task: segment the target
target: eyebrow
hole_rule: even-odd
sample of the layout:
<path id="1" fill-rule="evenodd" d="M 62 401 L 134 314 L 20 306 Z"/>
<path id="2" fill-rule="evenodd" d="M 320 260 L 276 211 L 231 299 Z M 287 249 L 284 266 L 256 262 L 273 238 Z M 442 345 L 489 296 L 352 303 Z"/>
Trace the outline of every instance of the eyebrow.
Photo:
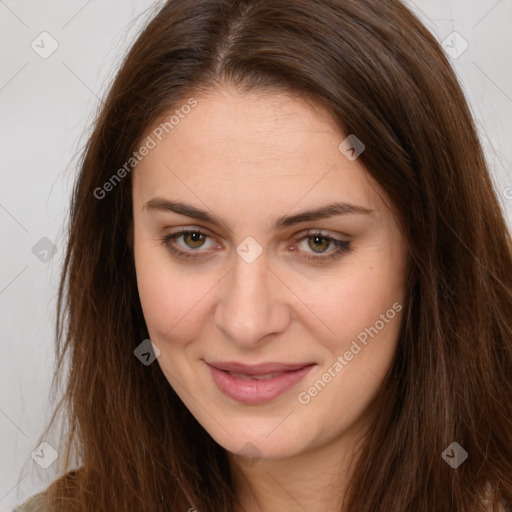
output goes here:
<path id="1" fill-rule="evenodd" d="M 367 215 L 372 214 L 374 210 L 344 202 L 336 202 L 314 209 L 306 210 L 297 214 L 277 218 L 271 229 L 276 230 L 295 225 L 304 222 L 324 219 L 335 216 L 359 214 L 360 215 Z M 178 201 L 173 201 L 159 197 L 155 197 L 144 204 L 143 210 L 167 212 L 172 212 L 193 218 L 197 220 L 220 226 L 231 232 L 232 230 L 225 222 L 215 215 L 185 203 Z"/>

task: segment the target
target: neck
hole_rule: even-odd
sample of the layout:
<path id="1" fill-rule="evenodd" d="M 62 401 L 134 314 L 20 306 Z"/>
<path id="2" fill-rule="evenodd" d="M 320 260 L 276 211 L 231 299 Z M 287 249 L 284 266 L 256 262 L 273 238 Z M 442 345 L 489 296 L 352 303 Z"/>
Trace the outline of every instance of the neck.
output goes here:
<path id="1" fill-rule="evenodd" d="M 348 479 L 354 464 L 353 456 L 356 438 L 344 434 L 343 438 L 334 439 L 320 446 L 285 459 L 270 460 L 266 459 L 255 460 L 251 465 L 233 453 L 228 454 L 238 502 L 235 506 L 235 512 L 273 512 L 277 510 L 305 512 L 339 512 L 347 486 Z"/>

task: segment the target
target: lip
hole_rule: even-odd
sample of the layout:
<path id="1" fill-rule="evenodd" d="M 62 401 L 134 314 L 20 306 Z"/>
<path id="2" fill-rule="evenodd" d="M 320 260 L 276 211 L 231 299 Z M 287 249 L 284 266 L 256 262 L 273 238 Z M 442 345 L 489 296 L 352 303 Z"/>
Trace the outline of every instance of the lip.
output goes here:
<path id="1" fill-rule="evenodd" d="M 213 379 L 220 391 L 230 398 L 238 402 L 249 404 L 260 404 L 273 400 L 297 384 L 316 365 L 312 363 L 285 364 L 272 362 L 255 365 L 246 365 L 235 362 L 207 362 Z M 254 377 L 274 373 L 279 375 L 261 380 L 246 377 Z M 231 372 L 244 375 L 246 378 L 235 376 Z"/>

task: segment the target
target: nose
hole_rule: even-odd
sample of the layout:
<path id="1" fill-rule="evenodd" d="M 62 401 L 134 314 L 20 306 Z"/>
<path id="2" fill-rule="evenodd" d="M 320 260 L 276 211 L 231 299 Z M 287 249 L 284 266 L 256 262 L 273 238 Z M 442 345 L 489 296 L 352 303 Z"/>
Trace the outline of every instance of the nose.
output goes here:
<path id="1" fill-rule="evenodd" d="M 286 288 L 269 267 L 264 251 L 255 261 L 249 263 L 239 256 L 235 256 L 234 267 L 222 281 L 222 287 L 220 291 L 220 298 L 215 311 L 215 325 L 234 343 L 242 347 L 250 348 L 263 344 L 270 334 L 277 334 L 285 331 L 290 321 L 290 315 L 284 299 Z"/>

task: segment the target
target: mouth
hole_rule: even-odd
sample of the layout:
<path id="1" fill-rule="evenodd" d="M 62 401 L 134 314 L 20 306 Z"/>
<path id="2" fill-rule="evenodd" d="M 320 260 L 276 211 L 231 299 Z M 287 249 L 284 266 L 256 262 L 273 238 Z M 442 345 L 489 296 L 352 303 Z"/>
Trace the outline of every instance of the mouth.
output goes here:
<path id="1" fill-rule="evenodd" d="M 237 402 L 248 404 L 259 404 L 271 401 L 295 386 L 314 367 L 316 363 L 266 363 L 255 365 L 247 365 L 231 362 L 206 362 L 210 370 L 213 379 L 218 388 L 223 394 Z"/>

